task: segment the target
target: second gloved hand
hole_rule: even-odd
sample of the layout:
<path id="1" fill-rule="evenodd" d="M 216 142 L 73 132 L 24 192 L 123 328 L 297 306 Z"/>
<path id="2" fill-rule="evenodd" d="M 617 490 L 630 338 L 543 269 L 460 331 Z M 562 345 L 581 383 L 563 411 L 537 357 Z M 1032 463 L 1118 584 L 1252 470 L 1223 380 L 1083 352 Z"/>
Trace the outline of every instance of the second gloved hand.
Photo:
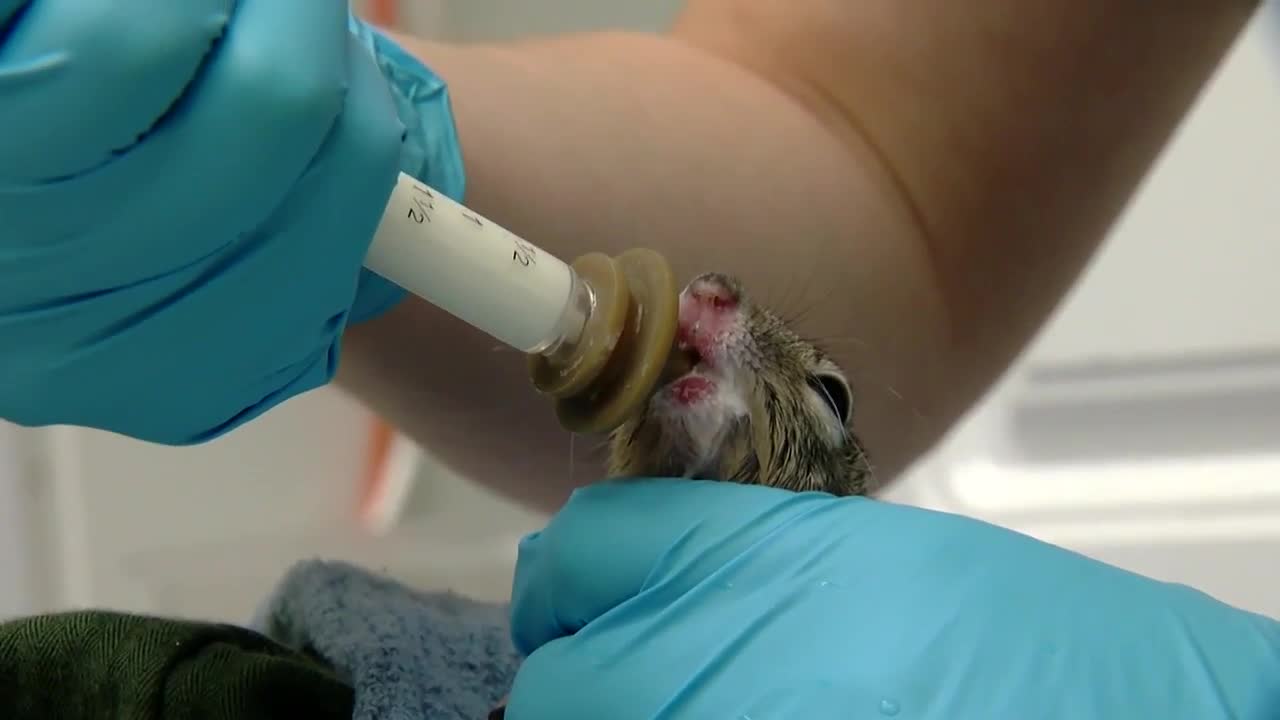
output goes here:
<path id="1" fill-rule="evenodd" d="M 56 423 L 101 428 L 150 441 L 188 444 L 216 436 L 292 396 L 326 383 L 335 371 L 342 332 L 347 324 L 381 311 L 401 296 L 399 288 L 362 270 L 362 261 L 399 169 L 456 198 L 462 193 L 462 169 L 443 82 L 350 16 L 347 0 L 25 0 L 0 0 L 0 383 L 0 417 L 31 426 Z"/>
<path id="2" fill-rule="evenodd" d="M 515 682 L 506 714 L 507 720 L 647 720 L 659 718 L 954 720 L 1228 720 L 1271 720 L 1280 706 L 1280 623 L 1227 606 L 1193 589 L 1143 578 L 1007 530 L 958 516 L 868 500 L 713 482 L 642 480 L 602 484 L 578 491 L 545 530 L 522 543 L 513 596 L 513 632 L 518 648 L 529 655 Z"/>

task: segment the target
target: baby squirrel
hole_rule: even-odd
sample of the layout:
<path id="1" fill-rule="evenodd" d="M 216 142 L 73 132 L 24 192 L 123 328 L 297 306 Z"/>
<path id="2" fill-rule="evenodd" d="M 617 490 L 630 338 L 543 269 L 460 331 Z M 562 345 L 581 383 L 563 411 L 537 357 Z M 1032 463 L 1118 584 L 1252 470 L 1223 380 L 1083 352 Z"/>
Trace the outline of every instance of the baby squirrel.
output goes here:
<path id="1" fill-rule="evenodd" d="M 735 276 L 709 272 L 697 277 L 683 289 L 679 301 L 677 349 L 692 354 L 693 370 L 660 388 L 643 410 L 609 436 L 609 477 L 664 476 L 760 484 L 799 491 L 820 491 L 842 496 L 866 494 L 870 470 L 868 458 L 852 428 L 853 394 L 845 374 L 816 344 L 801 337 L 776 315 L 753 301 Z"/>
<path id="2" fill-rule="evenodd" d="M 853 394 L 843 371 L 814 343 L 802 338 L 776 315 L 751 301 L 737 278 L 711 272 L 697 277 L 680 293 L 677 350 L 692 354 L 693 370 L 661 387 L 642 410 L 609 435 L 608 477 L 683 477 L 765 485 L 798 491 L 820 491 L 841 496 L 866 494 L 870 468 L 868 458 L 852 428 Z M 488 714 L 488 720 L 504 719 L 506 700 Z"/>

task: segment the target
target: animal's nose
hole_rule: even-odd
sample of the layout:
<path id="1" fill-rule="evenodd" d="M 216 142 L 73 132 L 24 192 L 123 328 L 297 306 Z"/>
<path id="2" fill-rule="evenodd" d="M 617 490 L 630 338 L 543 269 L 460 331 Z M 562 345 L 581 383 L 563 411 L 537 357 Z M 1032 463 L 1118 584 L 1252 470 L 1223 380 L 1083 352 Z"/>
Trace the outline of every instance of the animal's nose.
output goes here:
<path id="1" fill-rule="evenodd" d="M 698 302 L 720 310 L 726 310 L 734 308 L 739 302 L 741 298 L 734 282 L 725 275 L 717 273 L 708 273 L 697 277 L 689 284 L 687 292 L 689 298 Z"/>

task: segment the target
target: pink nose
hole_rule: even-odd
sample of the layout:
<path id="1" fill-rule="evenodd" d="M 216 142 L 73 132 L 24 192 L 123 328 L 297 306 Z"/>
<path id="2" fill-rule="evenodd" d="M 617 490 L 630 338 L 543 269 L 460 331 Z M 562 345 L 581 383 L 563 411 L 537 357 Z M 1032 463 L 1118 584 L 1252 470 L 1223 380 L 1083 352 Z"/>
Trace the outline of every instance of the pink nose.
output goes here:
<path id="1" fill-rule="evenodd" d="M 729 310 L 736 306 L 739 301 L 738 295 L 723 278 L 715 274 L 708 274 L 696 278 L 689 286 L 688 295 L 691 300 L 718 310 Z"/>

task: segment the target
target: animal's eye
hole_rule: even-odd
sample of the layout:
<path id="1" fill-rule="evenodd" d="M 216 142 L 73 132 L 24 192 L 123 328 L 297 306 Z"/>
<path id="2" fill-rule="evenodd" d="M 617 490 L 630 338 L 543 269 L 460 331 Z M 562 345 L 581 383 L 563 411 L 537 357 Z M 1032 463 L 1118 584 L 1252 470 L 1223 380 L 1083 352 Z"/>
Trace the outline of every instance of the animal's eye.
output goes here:
<path id="1" fill-rule="evenodd" d="M 832 411 L 842 423 L 847 423 L 850 417 L 852 402 L 851 391 L 846 380 L 838 375 L 827 373 L 819 373 L 809 376 L 808 381 L 810 386 L 828 405 Z"/>

